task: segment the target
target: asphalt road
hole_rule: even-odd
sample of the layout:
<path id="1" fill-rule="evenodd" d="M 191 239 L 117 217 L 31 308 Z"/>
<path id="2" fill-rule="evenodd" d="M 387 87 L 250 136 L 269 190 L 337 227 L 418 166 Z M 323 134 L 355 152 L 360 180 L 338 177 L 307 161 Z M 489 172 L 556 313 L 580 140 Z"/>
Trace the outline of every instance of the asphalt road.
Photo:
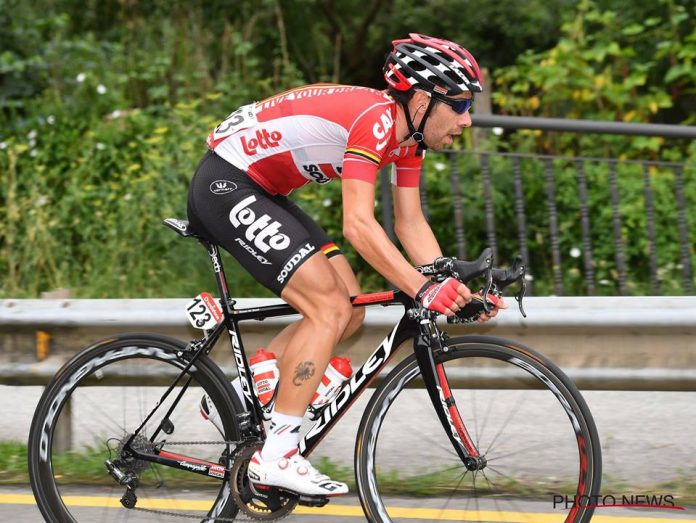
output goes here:
<path id="1" fill-rule="evenodd" d="M 616 508 L 597 509 L 592 523 L 673 523 L 678 521 L 685 523 L 696 523 L 696 507 L 686 507 L 685 510 L 634 509 Z M 299 507 L 294 514 L 284 520 L 290 523 L 352 523 L 365 520 L 357 498 L 349 496 L 333 502 L 320 509 L 314 509 Z M 429 499 L 390 499 L 389 504 L 390 508 L 398 508 L 402 517 L 395 521 L 406 523 L 417 523 L 429 521 L 466 521 L 458 511 L 441 511 L 444 500 L 435 498 Z M 44 521 L 33 501 L 30 489 L 26 487 L 0 487 L 0 521 L 12 521 L 24 523 L 40 523 Z M 504 520 L 492 512 L 488 518 L 485 514 L 482 519 L 493 522 L 497 521 L 535 523 L 551 523 L 563 518 L 558 510 L 553 510 L 550 502 L 529 502 L 519 504 L 517 512 L 504 514 Z M 83 504 L 92 504 L 89 500 L 96 500 L 93 507 L 82 507 L 76 510 L 75 514 L 81 522 L 101 522 L 104 511 L 123 510 L 114 508 L 106 508 L 99 506 L 99 489 L 91 489 L 84 492 L 87 500 Z M 142 519 L 138 513 L 137 522 L 160 521 L 157 517 Z M 495 508 L 482 506 L 478 508 L 484 514 L 487 508 Z M 127 517 L 122 521 L 131 521 Z M 182 493 L 183 499 L 187 495 Z"/>
<path id="2" fill-rule="evenodd" d="M 604 467 L 603 493 L 622 494 L 669 494 L 668 480 L 693 484 L 696 473 L 696 392 L 651 392 L 585 391 L 584 395 L 596 421 L 602 442 Z M 3 422 L 0 426 L 0 440 L 26 440 L 29 424 L 41 391 L 40 387 L 16 387 L 0 386 L 0 402 L 3 406 Z M 321 444 L 313 456 L 329 456 L 332 461 L 352 466 L 355 433 L 366 398 L 361 398 Z M 597 510 L 593 523 L 661 523 L 678 520 L 696 523 L 696 506 L 683 511 L 667 510 L 608 509 Z M 0 487 L 0 521 L 41 522 L 42 518 L 34 504 L 30 489 L 21 487 Z M 311 512 L 304 507 L 286 521 L 293 522 L 344 522 L 364 520 L 358 499 L 349 497 L 332 502 L 320 511 Z M 394 506 L 404 507 L 404 522 L 433 521 L 442 519 L 431 512 L 419 512 L 415 509 L 442 506 L 442 499 L 393 500 Z M 520 513 L 511 514 L 505 521 L 525 521 L 533 523 L 547 523 L 555 520 L 541 518 L 540 514 L 554 515 L 550 500 L 546 502 L 525 504 Z M 78 509 L 84 516 L 81 521 L 104 521 L 98 516 L 105 508 L 99 507 L 99 488 L 84 492 L 98 507 L 82 507 Z M 406 430 L 399 445 L 416 446 Z M 450 521 L 466 521 L 459 516 L 450 514 Z M 191 416 L 191 423 L 202 424 L 199 416 Z M 538 423 L 543 433 L 543 417 Z M 524 516 L 521 512 L 529 512 L 536 516 Z M 416 406 L 420 400 L 414 396 L 413 402 Z"/>

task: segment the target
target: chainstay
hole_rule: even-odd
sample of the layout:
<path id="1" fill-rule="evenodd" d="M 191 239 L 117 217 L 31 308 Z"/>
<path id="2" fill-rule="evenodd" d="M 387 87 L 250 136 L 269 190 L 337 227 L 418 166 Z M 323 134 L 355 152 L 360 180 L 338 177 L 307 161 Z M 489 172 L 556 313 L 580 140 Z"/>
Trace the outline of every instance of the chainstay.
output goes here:
<path id="1" fill-rule="evenodd" d="M 268 518 L 255 518 L 245 515 L 239 515 L 233 518 L 223 517 L 202 517 L 199 515 L 176 512 L 154 509 L 149 509 L 136 506 L 129 510 L 134 510 L 154 514 L 173 517 L 181 519 L 194 519 L 205 522 L 213 522 L 218 521 L 222 522 L 245 521 L 255 521 L 264 520 L 269 521 Z M 166 441 L 164 445 L 200 445 L 221 444 L 223 443 L 238 446 L 243 442 L 236 441 Z M 280 516 L 274 519 L 276 521 L 286 517 L 293 512 L 291 511 Z M 229 472 L 229 467 L 225 469 Z"/>

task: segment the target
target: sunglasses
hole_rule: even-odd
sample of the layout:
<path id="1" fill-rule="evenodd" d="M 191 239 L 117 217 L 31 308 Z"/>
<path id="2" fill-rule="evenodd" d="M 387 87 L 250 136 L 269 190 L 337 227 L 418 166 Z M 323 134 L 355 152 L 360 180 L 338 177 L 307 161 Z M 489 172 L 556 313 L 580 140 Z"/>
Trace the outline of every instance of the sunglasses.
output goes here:
<path id="1" fill-rule="evenodd" d="M 437 100 L 448 105 L 452 108 L 455 113 L 459 114 L 463 114 L 467 112 L 471 107 L 473 103 L 473 98 L 461 99 L 455 99 L 449 98 L 432 92 L 432 96 Z"/>

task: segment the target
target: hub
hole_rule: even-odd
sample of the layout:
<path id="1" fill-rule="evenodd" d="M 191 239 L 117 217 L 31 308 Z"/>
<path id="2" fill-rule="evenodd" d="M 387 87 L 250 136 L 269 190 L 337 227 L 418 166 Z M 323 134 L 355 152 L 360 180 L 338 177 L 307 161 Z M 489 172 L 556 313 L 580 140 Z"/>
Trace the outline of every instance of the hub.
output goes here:
<path id="1" fill-rule="evenodd" d="M 483 456 L 479 456 L 478 458 L 468 457 L 464 459 L 464 464 L 468 471 L 473 471 L 480 470 L 484 469 L 487 465 L 487 459 Z"/>

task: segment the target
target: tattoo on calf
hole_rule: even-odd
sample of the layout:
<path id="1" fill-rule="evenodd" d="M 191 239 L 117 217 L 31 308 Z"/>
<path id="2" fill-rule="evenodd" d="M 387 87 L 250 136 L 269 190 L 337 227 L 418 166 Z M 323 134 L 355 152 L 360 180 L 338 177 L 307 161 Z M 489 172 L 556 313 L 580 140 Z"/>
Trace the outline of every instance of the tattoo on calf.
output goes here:
<path id="1" fill-rule="evenodd" d="M 309 361 L 306 361 L 299 364 L 295 370 L 293 380 L 293 384 L 298 387 L 302 385 L 303 382 L 308 380 L 314 375 L 315 371 L 315 367 L 313 362 Z"/>

